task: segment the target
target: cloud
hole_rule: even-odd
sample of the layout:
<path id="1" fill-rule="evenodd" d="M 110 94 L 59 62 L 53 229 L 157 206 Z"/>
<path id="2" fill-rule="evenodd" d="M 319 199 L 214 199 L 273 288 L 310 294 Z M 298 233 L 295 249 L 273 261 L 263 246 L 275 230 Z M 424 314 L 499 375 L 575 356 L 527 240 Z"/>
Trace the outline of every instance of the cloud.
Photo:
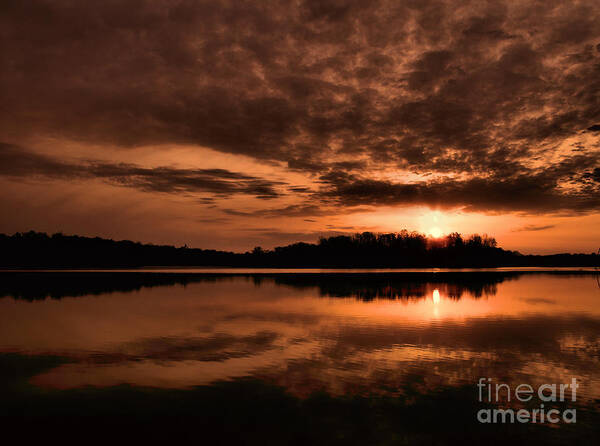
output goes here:
<path id="1" fill-rule="evenodd" d="M 541 231 L 554 228 L 557 225 L 526 225 L 515 229 L 513 229 L 513 232 L 522 232 L 537 231 Z"/>
<path id="2" fill-rule="evenodd" d="M 600 112 L 597 93 L 600 89 L 600 12 L 595 1 L 556 1 L 542 7 L 535 1 L 452 2 L 448 0 L 350 2 L 281 0 L 269 3 L 220 0 L 129 0 L 100 2 L 4 0 L 0 10 L 3 100 L 0 125 L 5 141 L 22 146 L 31 136 L 119 147 L 186 144 L 281 164 L 283 173 L 291 171 L 324 181 L 323 191 L 297 186 L 294 193 L 314 193 L 313 199 L 338 206 L 362 205 L 419 204 L 499 212 L 597 212 L 599 190 L 587 175 L 598 168 L 598 145 L 590 138 L 579 141 L 587 157 L 581 165 L 570 164 L 573 154 L 564 145 L 572 139 L 597 137 Z M 206 192 L 219 195 L 245 194 L 267 199 L 281 195 L 275 182 L 227 170 L 152 168 L 120 163 L 85 163 L 80 166 L 57 158 L 23 157 L 11 163 L 12 175 L 58 177 L 98 177 L 117 184 L 158 192 Z M 412 181 L 382 179 L 382 172 L 410 173 L 421 179 Z"/>
<path id="3" fill-rule="evenodd" d="M 36 177 L 48 179 L 100 179 L 116 185 L 135 188 L 143 191 L 169 193 L 208 193 L 223 197 L 238 194 L 252 195 L 261 199 L 277 198 L 281 194 L 275 189 L 282 183 L 269 181 L 259 178 L 222 169 L 180 169 L 169 167 L 161 167 L 147 168 L 125 163 L 111 163 L 92 161 L 75 162 L 55 159 L 49 156 L 31 152 L 14 145 L 0 143 L 0 176 L 13 177 Z"/>
<path id="4" fill-rule="evenodd" d="M 271 217 L 278 217 L 285 216 L 289 217 L 304 216 L 314 216 L 331 215 L 337 213 L 337 211 L 324 209 L 317 205 L 303 204 L 295 204 L 278 208 L 262 209 L 251 211 L 242 211 L 234 209 L 223 209 L 223 212 L 229 215 L 240 216 Z"/>
<path id="5" fill-rule="evenodd" d="M 582 178 L 584 182 L 595 182 L 600 183 L 600 167 L 596 167 L 593 171 L 585 172 L 582 177 Z"/>
<path id="6" fill-rule="evenodd" d="M 590 180 L 594 180 L 596 171 L 586 173 L 581 176 L 581 170 L 598 163 L 598 154 L 579 155 L 563 159 L 560 164 L 535 170 L 522 168 L 516 168 L 510 173 L 482 176 L 473 176 L 465 179 L 442 177 L 425 181 L 398 183 L 385 180 L 378 180 L 341 172 L 331 172 L 320 177 L 323 187 L 317 195 L 341 206 L 374 205 L 426 205 L 438 208 L 449 208 L 462 207 L 467 210 L 478 211 L 499 211 L 532 213 L 536 212 L 553 213 L 565 212 L 570 213 L 582 213 L 600 209 L 600 188 Z"/>

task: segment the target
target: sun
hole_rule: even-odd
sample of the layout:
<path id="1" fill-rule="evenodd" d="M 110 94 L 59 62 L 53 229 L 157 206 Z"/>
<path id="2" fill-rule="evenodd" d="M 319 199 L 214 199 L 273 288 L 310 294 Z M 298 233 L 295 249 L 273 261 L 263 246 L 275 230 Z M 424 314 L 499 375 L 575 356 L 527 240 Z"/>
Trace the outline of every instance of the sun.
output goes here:
<path id="1" fill-rule="evenodd" d="M 441 238 L 448 232 L 443 229 L 448 227 L 447 216 L 439 210 L 433 210 L 435 211 L 424 212 L 421 216 L 420 228 L 421 232 L 425 234 L 428 238 L 437 239 Z"/>
<path id="2" fill-rule="evenodd" d="M 430 234 L 433 238 L 437 238 L 441 237 L 443 233 L 441 229 L 437 226 L 435 227 L 430 228 L 429 232 Z"/>

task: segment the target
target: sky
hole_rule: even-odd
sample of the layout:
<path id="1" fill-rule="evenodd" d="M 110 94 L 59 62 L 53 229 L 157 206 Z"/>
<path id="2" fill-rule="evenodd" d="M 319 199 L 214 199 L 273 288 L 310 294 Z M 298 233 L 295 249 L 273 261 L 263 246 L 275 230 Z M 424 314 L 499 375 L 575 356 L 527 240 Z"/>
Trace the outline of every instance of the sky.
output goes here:
<path id="1" fill-rule="evenodd" d="M 597 1 L 445 1 L 413 0 L 337 1 L 110 0 L 99 2 L 72 0 L 2 0 L 0 12 L 0 233 L 33 230 L 240 251 L 301 241 L 312 242 L 323 236 L 366 231 L 391 232 L 407 229 L 437 236 L 451 232 L 491 234 L 502 247 L 527 253 L 592 252 L 600 248 L 600 10 Z"/>

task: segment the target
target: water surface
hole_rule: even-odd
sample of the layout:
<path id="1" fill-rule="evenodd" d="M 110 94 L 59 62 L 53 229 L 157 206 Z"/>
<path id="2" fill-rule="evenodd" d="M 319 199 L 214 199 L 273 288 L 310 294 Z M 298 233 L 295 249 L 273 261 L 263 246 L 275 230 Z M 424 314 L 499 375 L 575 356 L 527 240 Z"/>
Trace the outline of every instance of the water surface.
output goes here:
<path id="1" fill-rule="evenodd" d="M 254 378 L 284 387 L 288 392 L 302 397 L 321 390 L 333 395 L 402 393 L 407 385 L 424 393 L 446 387 L 474 386 L 479 377 L 490 377 L 507 383 L 561 383 L 576 378 L 581 384 L 579 399 L 590 402 L 600 397 L 600 289 L 594 272 L 563 271 L 559 272 L 481 271 L 340 272 L 318 273 L 306 270 L 301 274 L 285 271 L 233 275 L 216 273 L 88 272 L 2 273 L 0 308 L 0 353 L 63 358 L 61 362 L 30 377 L 29 384 L 50 390 L 123 385 L 182 389 L 242 378 Z"/>

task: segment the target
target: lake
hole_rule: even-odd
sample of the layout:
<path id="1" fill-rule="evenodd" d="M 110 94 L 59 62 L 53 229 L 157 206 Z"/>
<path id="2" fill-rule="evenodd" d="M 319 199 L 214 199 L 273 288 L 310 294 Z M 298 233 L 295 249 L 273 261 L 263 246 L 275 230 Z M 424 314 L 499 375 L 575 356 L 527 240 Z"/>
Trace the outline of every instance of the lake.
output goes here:
<path id="1" fill-rule="evenodd" d="M 465 442 L 502 437 L 525 443 L 534 435 L 559 444 L 597 435 L 600 394 L 600 282 L 596 270 L 501 270 L 320 271 L 272 270 L 267 271 L 203 270 L 0 272 L 0 361 L 6 396 L 5 414 L 17 423 L 34 412 L 36 423 L 56 416 L 73 417 L 84 411 L 122 420 L 144 411 L 148 420 L 179 410 L 189 417 L 202 412 L 220 439 L 236 432 L 249 442 L 291 443 L 299 438 L 309 441 L 394 443 Z M 496 408 L 532 410 L 541 407 L 554 412 L 559 422 L 484 423 L 478 411 Z M 238 427 L 250 412 L 267 410 L 286 429 L 263 425 L 263 419 Z M 232 431 L 203 404 L 208 401 L 239 428 Z M 531 400 L 522 402 L 514 391 L 520 384 L 534 388 Z M 306 437 L 306 429 L 297 427 L 308 419 L 318 438 Z M 561 418 L 569 408 L 577 410 L 577 422 Z M 186 410 L 173 408 L 174 401 L 186 401 Z M 564 398 L 559 399 L 560 384 L 566 385 Z M 545 385 L 546 400 L 536 392 Z M 556 398 L 551 400 L 553 384 L 557 387 Z M 424 413 L 433 425 L 423 423 Z M 376 414 L 373 423 L 362 424 Z"/>

